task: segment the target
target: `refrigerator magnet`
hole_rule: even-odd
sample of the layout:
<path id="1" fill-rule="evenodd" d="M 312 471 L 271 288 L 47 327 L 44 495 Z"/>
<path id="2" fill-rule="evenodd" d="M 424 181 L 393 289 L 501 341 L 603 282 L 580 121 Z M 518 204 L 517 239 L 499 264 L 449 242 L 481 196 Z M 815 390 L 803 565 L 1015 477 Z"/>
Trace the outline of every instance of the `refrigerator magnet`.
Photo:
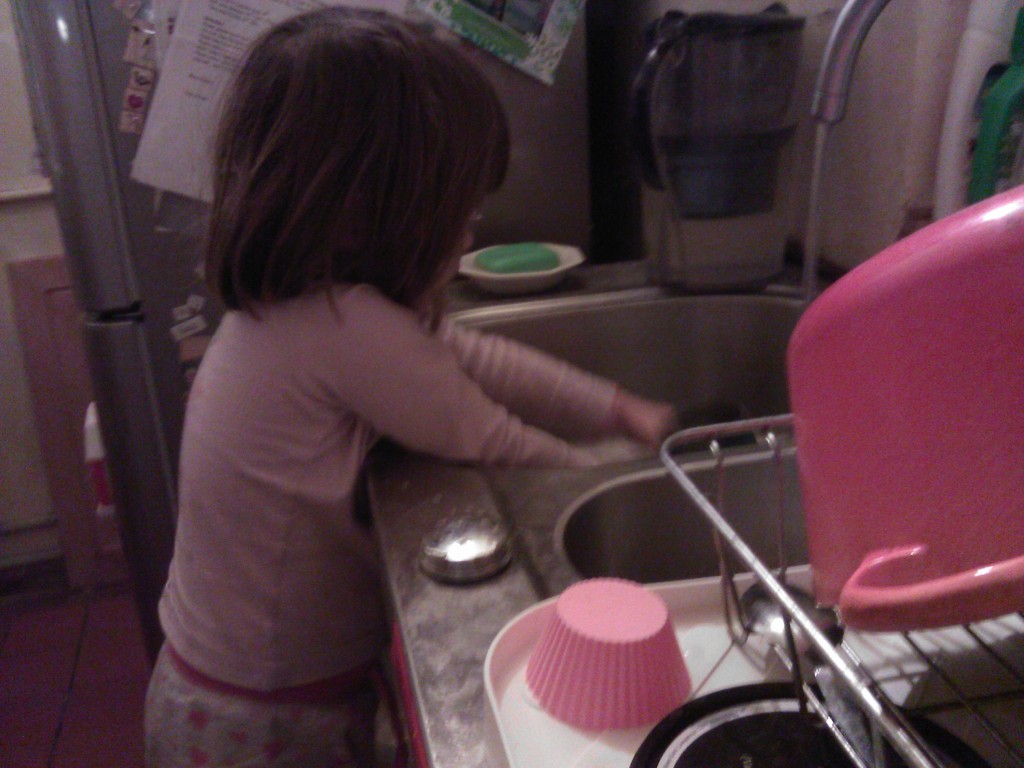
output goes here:
<path id="1" fill-rule="evenodd" d="M 144 125 L 147 104 L 150 92 L 128 87 L 125 91 L 122 102 L 122 107 L 119 122 L 119 131 L 126 133 L 135 133 L 140 134 Z"/>
<path id="2" fill-rule="evenodd" d="M 172 308 L 172 317 L 176 324 L 181 323 L 193 317 L 196 313 L 191 308 L 186 305 L 182 305 Z"/>
<path id="3" fill-rule="evenodd" d="M 197 315 L 189 319 L 171 326 L 170 331 L 173 338 L 180 343 L 185 339 L 200 333 L 209 326 L 202 315 Z"/>
<path id="4" fill-rule="evenodd" d="M 128 88 L 134 90 L 149 93 L 153 88 L 155 81 L 155 70 L 147 67 L 139 66 L 133 66 L 130 70 Z"/>
<path id="5" fill-rule="evenodd" d="M 196 315 L 200 314 L 206 302 L 205 298 L 197 294 L 191 294 L 184 304 L 177 306 L 172 309 L 172 317 L 176 323 L 181 323 Z"/>
<path id="6" fill-rule="evenodd" d="M 123 59 L 125 62 L 149 69 L 156 69 L 155 40 L 155 25 L 139 18 L 132 20 Z"/>
<path id="7" fill-rule="evenodd" d="M 137 134 L 141 134 L 144 126 L 145 118 L 143 114 L 126 111 L 122 111 L 119 118 L 118 125 L 118 130 L 122 133 Z"/>

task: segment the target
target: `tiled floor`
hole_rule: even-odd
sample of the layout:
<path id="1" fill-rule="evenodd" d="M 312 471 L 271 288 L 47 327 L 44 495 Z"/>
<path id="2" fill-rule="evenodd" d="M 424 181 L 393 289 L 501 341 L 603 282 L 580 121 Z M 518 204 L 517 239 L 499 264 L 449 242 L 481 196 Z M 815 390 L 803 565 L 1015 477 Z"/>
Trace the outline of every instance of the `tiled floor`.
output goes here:
<path id="1" fill-rule="evenodd" d="M 106 587 L 89 595 L 55 596 L 49 593 L 30 599 L 5 597 L 0 603 L 0 768 L 140 768 L 142 764 L 142 728 L 143 704 L 149 668 L 131 595 L 125 586 Z"/>

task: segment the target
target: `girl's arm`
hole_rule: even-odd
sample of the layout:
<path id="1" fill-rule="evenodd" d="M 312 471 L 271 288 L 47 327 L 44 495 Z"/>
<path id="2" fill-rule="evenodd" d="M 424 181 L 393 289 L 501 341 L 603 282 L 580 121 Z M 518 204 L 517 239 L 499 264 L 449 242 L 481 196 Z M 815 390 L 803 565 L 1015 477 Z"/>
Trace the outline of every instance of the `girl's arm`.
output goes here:
<path id="1" fill-rule="evenodd" d="M 611 434 L 621 434 L 648 445 L 657 445 L 676 425 L 675 411 L 671 405 L 641 398 L 606 380 L 528 346 L 503 337 L 457 326 L 449 321 L 443 321 L 437 333 L 455 352 L 462 366 L 490 397 L 506 406 L 529 423 L 572 437 L 594 438 Z"/>
<path id="2" fill-rule="evenodd" d="M 348 290 L 338 301 L 337 329 L 324 339 L 330 348 L 322 363 L 323 387 L 344 411 L 355 413 L 378 431 L 408 448 L 447 459 L 501 465 L 556 466 L 590 466 L 612 457 L 605 453 L 575 446 L 543 430 L 527 424 L 494 399 L 464 370 L 455 352 L 436 335 L 425 330 L 412 312 L 396 305 L 365 285 Z M 615 386 L 603 384 L 585 397 L 591 407 L 600 402 L 600 418 L 612 419 Z"/>

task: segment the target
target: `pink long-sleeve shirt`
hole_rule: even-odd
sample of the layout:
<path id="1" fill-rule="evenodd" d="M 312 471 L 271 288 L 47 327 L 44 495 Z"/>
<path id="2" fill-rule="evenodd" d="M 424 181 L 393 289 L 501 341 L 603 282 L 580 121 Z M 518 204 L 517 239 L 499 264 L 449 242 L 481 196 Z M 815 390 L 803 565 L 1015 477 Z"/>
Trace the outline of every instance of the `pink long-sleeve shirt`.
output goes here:
<path id="1" fill-rule="evenodd" d="M 324 293 L 258 308 L 260 317 L 229 311 L 206 352 L 189 397 L 181 455 L 179 507 L 175 550 L 159 611 L 168 642 L 189 665 L 217 680 L 251 689 L 272 690 L 329 678 L 378 656 L 386 639 L 377 558 L 369 533 L 353 517 L 354 486 L 368 450 L 378 437 L 387 436 L 410 449 L 450 460 L 508 465 L 577 466 L 596 462 L 594 455 L 539 428 L 560 425 L 573 434 L 598 436 L 609 431 L 614 385 L 510 340 L 442 323 L 438 331 L 429 332 L 415 315 L 366 285 L 335 289 L 333 304 Z"/>

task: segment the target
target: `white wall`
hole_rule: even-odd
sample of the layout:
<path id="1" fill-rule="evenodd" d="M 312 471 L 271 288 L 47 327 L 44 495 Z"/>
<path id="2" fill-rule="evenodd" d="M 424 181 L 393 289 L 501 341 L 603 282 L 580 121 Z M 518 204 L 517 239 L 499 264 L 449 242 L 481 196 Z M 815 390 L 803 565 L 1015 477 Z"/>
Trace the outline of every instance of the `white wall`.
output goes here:
<path id="1" fill-rule="evenodd" d="M 17 260 L 61 254 L 62 246 L 55 213 L 46 182 L 39 175 L 20 59 L 13 27 L 9 0 L 0 0 L 0 404 L 0 534 L 53 521 L 53 511 L 40 456 L 39 438 L 36 431 L 20 344 L 15 324 L 6 265 Z M 21 544 L 0 540 L 0 565 L 56 554 L 58 545 L 55 530 L 51 536 L 35 536 Z"/>

